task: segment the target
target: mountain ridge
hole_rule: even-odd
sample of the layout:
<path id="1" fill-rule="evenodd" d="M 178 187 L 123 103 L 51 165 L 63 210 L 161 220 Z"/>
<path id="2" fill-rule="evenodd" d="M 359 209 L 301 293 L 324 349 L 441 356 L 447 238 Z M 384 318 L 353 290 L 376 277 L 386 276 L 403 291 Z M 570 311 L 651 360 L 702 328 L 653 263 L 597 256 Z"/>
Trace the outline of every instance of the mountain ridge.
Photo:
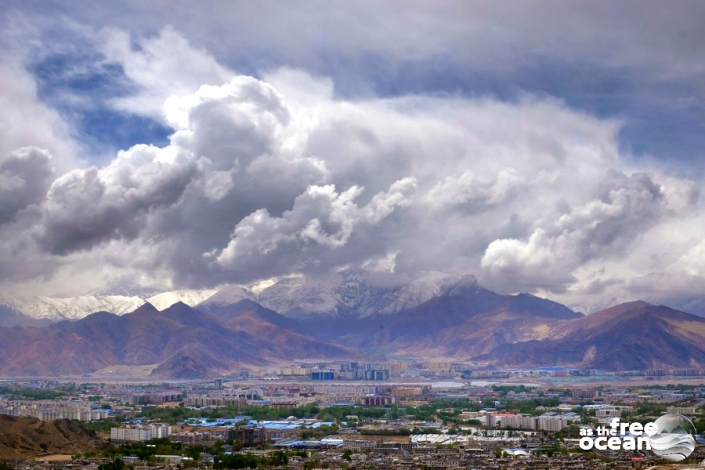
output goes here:
<path id="1" fill-rule="evenodd" d="M 534 340 L 518 343 L 501 345 L 477 359 L 493 360 L 504 366 L 525 366 L 568 365 L 586 368 L 596 368 L 610 370 L 639 370 L 674 367 L 705 367 L 705 319 L 685 312 L 681 312 L 666 306 L 657 306 L 641 301 L 618 305 L 590 315 L 559 325 L 545 341 Z"/>
<path id="2" fill-rule="evenodd" d="M 291 359 L 287 356 L 295 351 L 295 346 L 288 348 L 274 342 L 267 334 L 246 328 L 230 328 L 214 316 L 194 309 L 183 303 L 178 303 L 162 311 L 147 303 L 129 314 L 120 316 L 107 312 L 98 312 L 78 321 L 63 321 L 40 328 L 32 327 L 0 328 L 0 376 L 46 376 L 81 375 L 115 365 L 157 365 L 151 376 L 163 378 L 207 378 L 243 368 L 259 367 Z M 303 351 L 321 351 L 332 357 L 349 356 L 354 351 L 296 333 Z"/>

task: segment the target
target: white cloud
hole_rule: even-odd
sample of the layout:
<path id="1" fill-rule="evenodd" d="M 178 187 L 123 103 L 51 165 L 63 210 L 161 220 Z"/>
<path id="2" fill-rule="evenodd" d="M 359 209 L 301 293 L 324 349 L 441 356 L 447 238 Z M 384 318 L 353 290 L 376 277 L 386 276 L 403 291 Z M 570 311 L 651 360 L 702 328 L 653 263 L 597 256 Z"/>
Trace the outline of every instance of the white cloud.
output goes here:
<path id="1" fill-rule="evenodd" d="M 507 239 L 496 240 L 488 246 L 482 260 L 482 266 L 491 276 L 500 277 L 510 286 L 514 281 L 518 287 L 539 287 L 560 291 L 577 280 L 573 276 L 574 271 L 586 263 L 596 259 L 621 257 L 640 241 L 641 235 L 656 225 L 667 223 L 674 218 L 686 216 L 694 209 L 695 198 L 671 191 L 670 200 L 654 177 L 646 174 L 635 174 L 628 178 L 617 174 L 605 181 L 596 183 L 597 197 L 554 219 L 550 216 L 544 218 L 527 240 Z"/>
<path id="2" fill-rule="evenodd" d="M 138 93 L 130 96 L 116 99 L 114 103 L 117 108 L 139 115 L 160 118 L 164 102 L 169 96 L 191 94 L 203 85 L 220 85 L 228 81 L 235 74 L 216 62 L 206 51 L 194 49 L 183 36 L 171 27 L 166 25 L 157 36 L 149 37 L 140 42 L 139 49 L 135 48 L 131 37 L 126 31 L 107 27 L 103 32 L 103 44 L 102 51 L 107 59 L 121 64 L 127 77 L 139 87 Z"/>
<path id="3" fill-rule="evenodd" d="M 53 164 L 61 171 L 65 171 L 76 166 L 75 153 L 76 149 L 69 137 L 68 127 L 54 110 L 41 103 L 37 96 L 37 91 L 34 79 L 24 68 L 21 58 L 23 54 L 21 50 L 6 49 L 0 58 L 0 158 L 6 157 L 12 152 L 23 147 L 33 147 L 43 149 L 53 156 Z"/>
<path id="4" fill-rule="evenodd" d="M 336 96 L 333 80 L 290 68 L 269 71 L 260 78 L 234 74 L 207 53 L 192 47 L 182 35 L 169 28 L 144 39 L 114 29 L 106 32 L 105 54 L 122 64 L 129 78 L 141 87 L 139 94 L 115 104 L 121 109 L 162 119 L 176 130 L 164 148 L 140 144 L 119 153 L 109 164 L 60 172 L 48 191 L 43 187 L 19 196 L 19 174 L 0 173 L 18 205 L 3 204 L 9 221 L 21 206 L 33 207 L 20 219 L 5 223 L 0 230 L 0 252 L 9 262 L 26 259 L 28 268 L 13 278 L 21 281 L 61 273 L 97 265 L 111 266 L 117 275 L 137 273 L 146 278 L 169 278 L 175 286 L 186 287 L 250 281 L 300 272 L 326 272 L 341 266 L 370 266 L 404 276 L 431 268 L 473 274 L 494 289 L 560 292 L 578 302 L 604 291 L 617 298 L 637 288 L 646 268 L 677 272 L 670 264 L 684 256 L 693 291 L 705 274 L 697 247 L 701 240 L 682 237 L 667 247 L 658 246 L 658 237 L 671 223 L 692 223 L 702 217 L 696 182 L 651 168 L 628 166 L 616 140 L 621 123 L 580 113 L 556 99 L 527 96 L 517 102 L 411 95 L 396 98 L 345 100 Z M 22 242 L 14 241 L 18 233 L 31 233 Z M 639 260 L 655 255 L 651 266 Z"/>

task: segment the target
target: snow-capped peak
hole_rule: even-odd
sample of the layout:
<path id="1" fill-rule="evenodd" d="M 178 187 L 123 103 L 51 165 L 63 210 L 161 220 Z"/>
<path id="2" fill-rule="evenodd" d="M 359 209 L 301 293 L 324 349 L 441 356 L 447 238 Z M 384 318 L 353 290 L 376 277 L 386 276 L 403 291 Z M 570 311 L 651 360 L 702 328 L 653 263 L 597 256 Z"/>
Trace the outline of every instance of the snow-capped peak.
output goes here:
<path id="1" fill-rule="evenodd" d="M 144 303 L 144 300 L 138 297 L 131 297 L 115 295 L 102 296 L 91 296 L 87 295 L 75 297 L 48 297 L 44 296 L 28 297 L 7 297 L 1 300 L 0 303 L 17 312 L 34 319 L 43 320 L 58 321 L 66 319 L 71 320 L 77 320 L 95 312 L 106 311 L 120 315 L 133 311 Z"/>
<path id="2" fill-rule="evenodd" d="M 202 309 L 207 310 L 216 307 L 234 304 L 244 299 L 256 300 L 256 295 L 250 290 L 245 287 L 237 285 L 228 285 L 218 290 L 214 290 L 209 296 L 202 299 L 198 304 Z"/>
<path id="3" fill-rule="evenodd" d="M 310 318 L 317 317 L 340 318 L 361 318 L 378 314 L 390 315 L 419 305 L 435 297 L 459 294 L 479 287 L 474 277 L 436 271 L 426 272 L 407 284 L 400 285 L 390 278 L 380 278 L 378 274 L 359 269 L 339 271 L 322 278 L 308 278 L 304 276 L 293 276 L 261 282 L 251 286 L 229 285 L 217 289 L 179 290 L 157 293 L 155 288 L 125 284 L 94 291 L 87 295 L 76 297 L 42 297 L 22 298 L 16 297 L 0 299 L 0 306 L 34 319 L 56 321 L 65 319 L 76 320 L 98 311 L 106 311 L 120 315 L 133 311 L 148 301 L 159 310 L 163 310 L 178 302 L 208 310 L 221 306 L 234 304 L 244 299 L 256 301 L 266 307 L 291 318 Z"/>
<path id="4" fill-rule="evenodd" d="M 180 290 L 164 292 L 145 299 L 158 310 L 163 310 L 171 306 L 176 303 L 181 302 L 190 306 L 195 306 L 217 293 L 219 289 L 204 289 L 200 290 Z"/>

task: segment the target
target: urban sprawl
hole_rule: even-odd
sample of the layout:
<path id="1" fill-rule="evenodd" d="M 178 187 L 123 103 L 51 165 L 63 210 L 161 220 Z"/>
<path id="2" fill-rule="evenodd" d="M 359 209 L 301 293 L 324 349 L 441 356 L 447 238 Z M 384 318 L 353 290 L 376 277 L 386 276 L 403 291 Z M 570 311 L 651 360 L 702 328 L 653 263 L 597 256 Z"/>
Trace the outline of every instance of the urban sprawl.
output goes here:
<path id="1" fill-rule="evenodd" d="M 247 371 L 209 381 L 138 383 L 93 377 L 62 381 L 14 379 L 0 384 L 0 414 L 49 421 L 60 419 L 74 420 L 97 432 L 103 442 L 93 451 L 75 454 L 64 460 L 38 458 L 6 462 L 10 467 L 23 469 L 58 468 L 117 470 L 128 467 L 171 468 L 332 468 L 345 469 L 380 468 L 394 469 L 517 468 L 647 468 L 660 462 L 650 451 L 583 451 L 578 445 L 582 429 L 610 424 L 615 417 L 632 422 L 649 422 L 668 412 L 690 417 L 699 433 L 705 432 L 705 370 L 656 370 L 609 373 L 605 371 L 552 368 L 528 370 L 489 370 L 481 365 L 443 358 L 406 362 L 337 362 L 309 360 L 257 374 Z M 701 463 L 705 455 L 700 444 L 688 462 Z"/>

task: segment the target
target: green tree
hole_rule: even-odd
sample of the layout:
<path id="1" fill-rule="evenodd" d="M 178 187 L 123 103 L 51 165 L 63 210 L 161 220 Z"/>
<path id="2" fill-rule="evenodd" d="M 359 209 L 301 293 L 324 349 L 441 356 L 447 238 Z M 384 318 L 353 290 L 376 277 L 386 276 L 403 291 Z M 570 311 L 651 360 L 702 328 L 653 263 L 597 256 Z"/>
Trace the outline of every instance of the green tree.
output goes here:
<path id="1" fill-rule="evenodd" d="M 123 460 L 119 458 L 116 458 L 116 459 L 109 463 L 99 465 L 97 470 L 122 470 L 125 468 L 125 464 Z"/>

